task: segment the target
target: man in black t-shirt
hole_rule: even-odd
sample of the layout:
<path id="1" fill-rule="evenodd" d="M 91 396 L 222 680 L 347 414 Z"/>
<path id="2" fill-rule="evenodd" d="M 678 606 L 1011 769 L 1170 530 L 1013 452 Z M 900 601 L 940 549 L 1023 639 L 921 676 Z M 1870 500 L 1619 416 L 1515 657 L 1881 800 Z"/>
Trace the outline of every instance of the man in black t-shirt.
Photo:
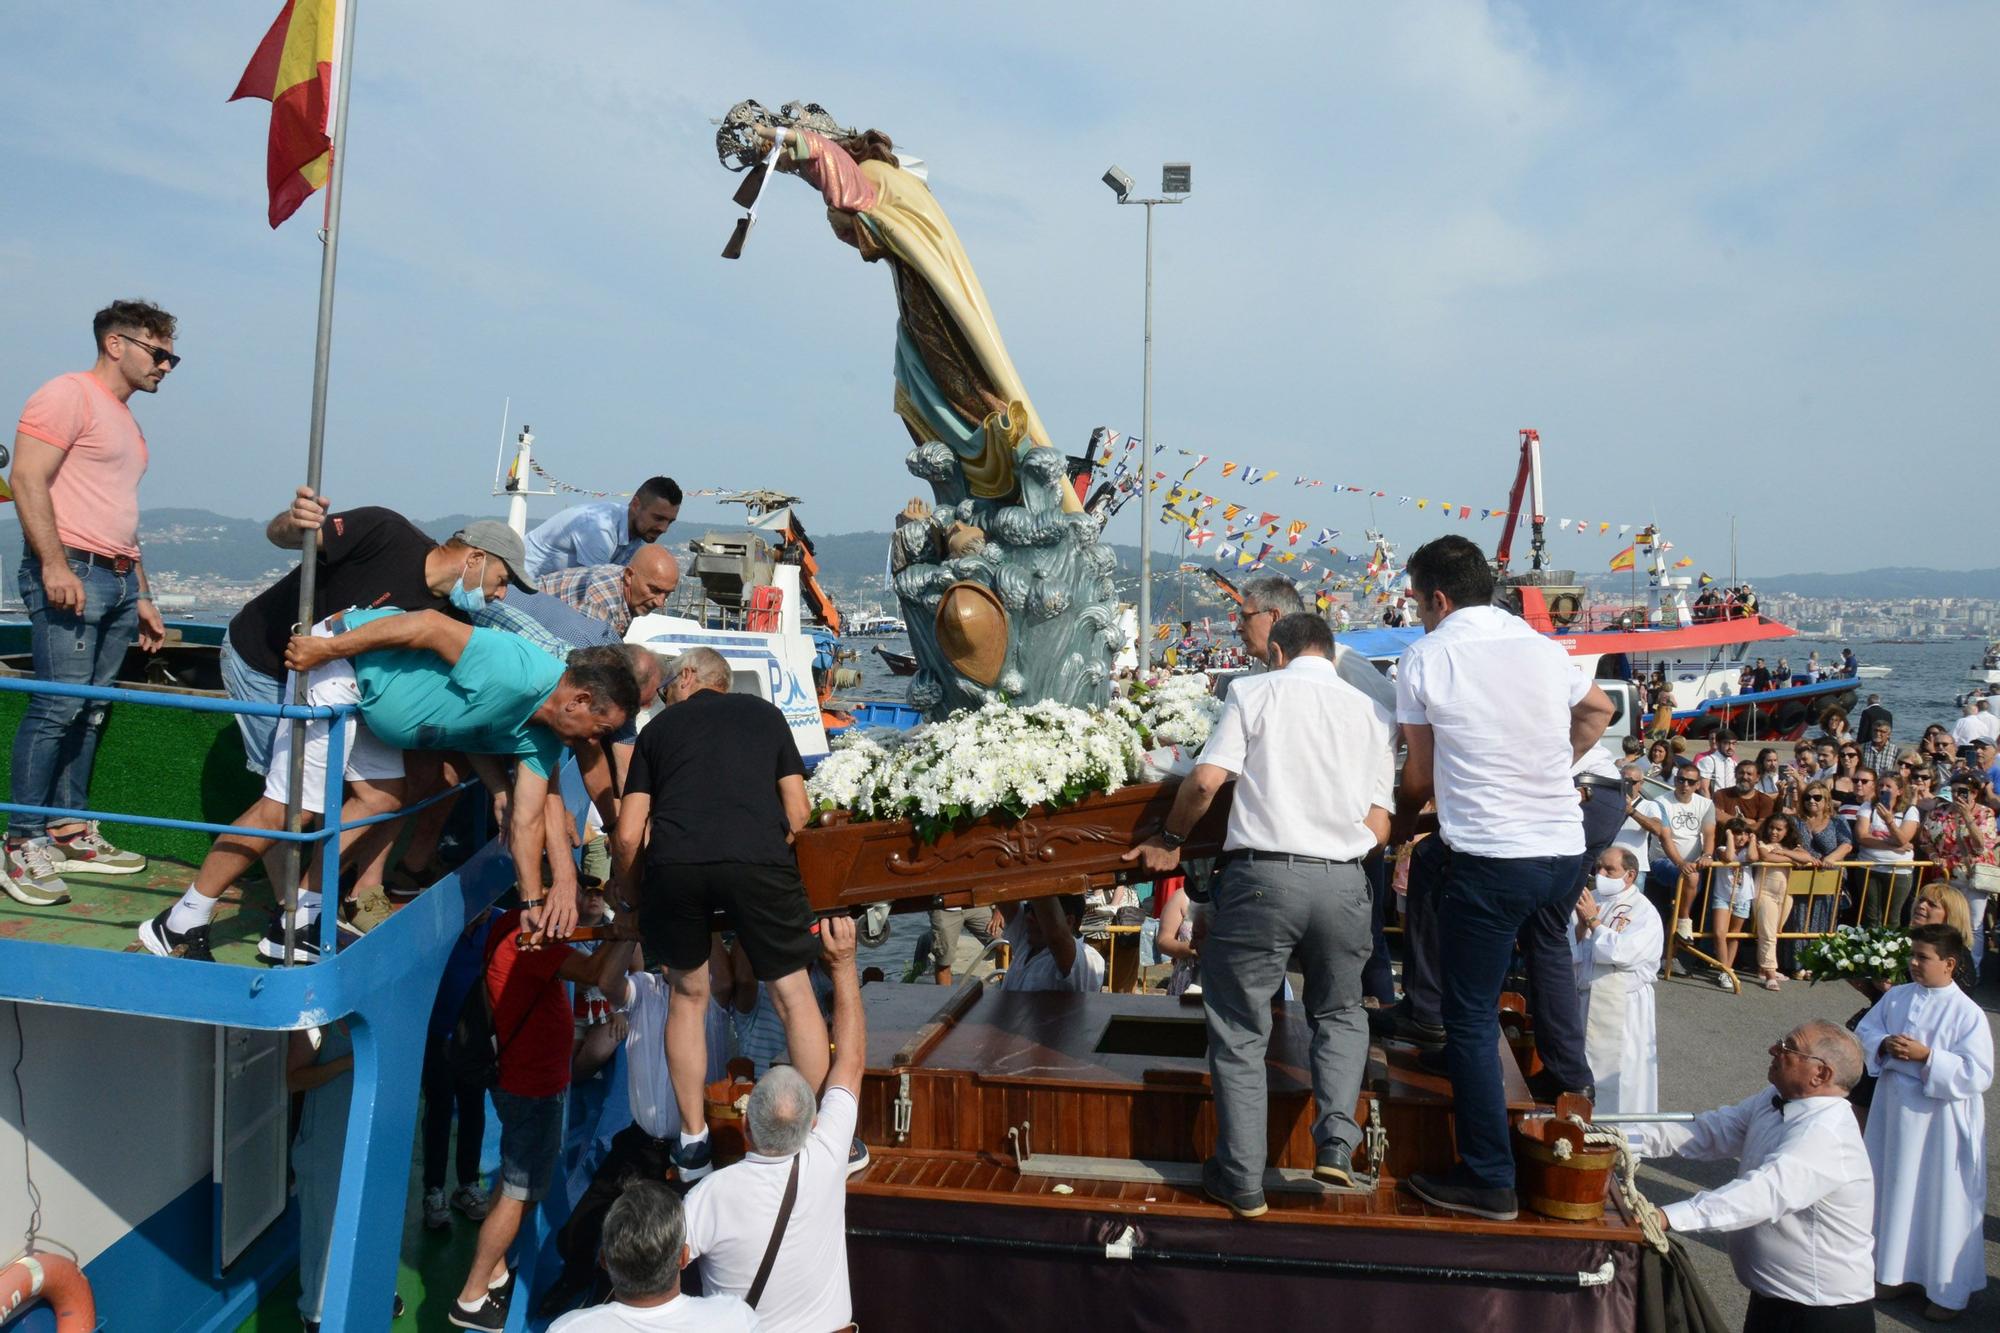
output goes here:
<path id="1" fill-rule="evenodd" d="M 532 591 L 509 566 L 521 564 L 521 548 L 491 552 L 501 558 L 474 562 L 482 546 L 458 538 L 437 544 L 407 519 L 387 508 L 363 507 L 328 515 L 324 498 L 301 486 L 290 508 L 267 524 L 267 539 L 280 549 L 300 551 L 306 531 L 319 532 L 315 604 L 310 624 L 351 607 L 439 611 L 461 621 L 510 582 Z M 220 657 L 225 688 L 233 700 L 282 704 L 285 648 L 298 618 L 300 573 L 296 567 L 248 603 L 230 623 Z M 249 768 L 260 775 L 268 771 L 277 719 L 238 715 Z"/>
<path id="2" fill-rule="evenodd" d="M 668 668 L 668 706 L 640 734 L 620 805 L 613 851 L 625 904 L 636 903 L 647 957 L 666 962 L 673 993 L 666 1024 L 669 1070 L 683 1122 L 675 1159 L 683 1182 L 708 1174 L 709 1158 L 704 1092 L 707 1053 L 703 1022 L 709 1000 L 708 958 L 715 911 L 729 918 L 757 979 L 767 986 L 786 1029 L 791 1062 L 815 1089 L 829 1068 L 828 1035 L 806 969 L 819 952 L 811 911 L 792 848 L 792 834 L 810 818 L 802 762 L 782 710 L 755 695 L 731 693 L 727 662 L 712 649 L 692 648 Z"/>

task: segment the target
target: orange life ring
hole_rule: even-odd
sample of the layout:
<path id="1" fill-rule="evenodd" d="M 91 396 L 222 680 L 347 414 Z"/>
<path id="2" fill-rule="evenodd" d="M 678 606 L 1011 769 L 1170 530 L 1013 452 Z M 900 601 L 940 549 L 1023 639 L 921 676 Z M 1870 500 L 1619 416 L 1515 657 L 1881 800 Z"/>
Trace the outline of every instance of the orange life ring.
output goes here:
<path id="1" fill-rule="evenodd" d="M 90 1333 L 97 1325 L 97 1314 L 89 1281 L 76 1264 L 66 1258 L 48 1253 L 25 1254 L 0 1271 L 0 1325 L 8 1322 L 38 1301 L 46 1301 L 55 1314 L 58 1333 Z"/>

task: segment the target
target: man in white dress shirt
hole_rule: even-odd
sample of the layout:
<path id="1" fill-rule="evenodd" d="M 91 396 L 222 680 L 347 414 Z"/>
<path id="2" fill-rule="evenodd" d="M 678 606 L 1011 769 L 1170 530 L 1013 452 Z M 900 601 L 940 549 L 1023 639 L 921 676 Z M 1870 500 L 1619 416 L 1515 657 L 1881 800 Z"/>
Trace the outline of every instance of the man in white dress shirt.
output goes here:
<path id="1" fill-rule="evenodd" d="M 579 504 L 563 510 L 532 529 L 525 537 L 527 576 L 532 582 L 556 570 L 573 566 L 626 565 L 639 548 L 662 537 L 678 516 L 683 494 L 678 484 L 670 477 L 654 476 L 642 484 L 627 503 L 614 499 Z"/>
<path id="2" fill-rule="evenodd" d="M 1158 874 L 1179 868 L 1181 846 L 1228 776 L 1237 779 L 1202 963 L 1203 994 L 1217 1123 L 1216 1153 L 1202 1168 L 1204 1191 L 1241 1217 L 1267 1212 L 1263 1191 L 1268 1093 L 1266 1063 L 1275 999 L 1295 950 L 1304 972 L 1315 1110 L 1316 1179 L 1346 1187 L 1360 1132 L 1353 1118 L 1370 1042 L 1360 979 L 1372 948 L 1371 889 L 1360 862 L 1386 840 L 1394 796 L 1393 726 L 1389 710 L 1345 681 L 1335 670 L 1331 632 L 1319 616 L 1284 616 L 1269 633 L 1271 672 L 1237 680 L 1193 773 L 1183 783 L 1161 832 L 1126 854 Z"/>
<path id="3" fill-rule="evenodd" d="M 1399 666 L 1397 716 L 1407 748 L 1401 799 L 1412 804 L 1435 797 L 1441 842 L 1452 852 L 1436 904 L 1446 1062 L 1453 1088 L 1458 1165 L 1445 1174 L 1412 1173 L 1405 1184 L 1434 1207 L 1500 1220 L 1517 1216 L 1514 1161 L 1500 1065 L 1498 999 L 1518 943 L 1525 953 L 1550 952 L 1568 962 L 1568 932 L 1586 847 L 1581 804 L 1570 770 L 1601 736 L 1615 709 L 1603 691 L 1573 667 L 1561 646 L 1493 603 L 1494 572 L 1477 545 L 1462 537 L 1445 536 L 1423 545 L 1409 559 L 1407 571 L 1427 633 L 1405 653 Z M 1564 986 L 1544 987 L 1536 1004 L 1563 1010 L 1556 1021 L 1576 1022 L 1573 975 Z"/>
<path id="4" fill-rule="evenodd" d="M 1014 953 L 1000 985 L 1003 991 L 1092 993 L 1103 989 L 1107 973 L 1104 957 L 1079 937 L 1085 902 L 1080 894 L 1036 899 L 1015 909 L 1005 932 Z"/>
<path id="5" fill-rule="evenodd" d="M 1677 1155 L 1694 1160 L 1740 1160 L 1736 1179 L 1661 1210 L 1671 1230 L 1729 1232 L 1729 1253 L 1738 1278 L 1752 1293 L 1743 1333 L 1870 1333 L 1874 1328 L 1874 1179 L 1861 1130 L 1846 1096 L 1864 1070 L 1857 1039 L 1836 1023 L 1816 1019 L 1801 1025 L 1770 1048 L 1769 1086 L 1735 1105 L 1702 1114 L 1691 1123 L 1645 1125 L 1630 1136 L 1642 1157 Z"/>
<path id="6" fill-rule="evenodd" d="M 1657 1043 L 1654 986 L 1664 947 L 1664 931 L 1658 912 L 1644 896 L 1637 883 L 1639 860 L 1629 848 L 1615 845 L 1598 854 L 1591 888 L 1581 895 L 1574 909 L 1573 958 L 1588 1066 L 1592 1075 L 1597 1112 L 1650 1112 L 1658 1109 Z"/>

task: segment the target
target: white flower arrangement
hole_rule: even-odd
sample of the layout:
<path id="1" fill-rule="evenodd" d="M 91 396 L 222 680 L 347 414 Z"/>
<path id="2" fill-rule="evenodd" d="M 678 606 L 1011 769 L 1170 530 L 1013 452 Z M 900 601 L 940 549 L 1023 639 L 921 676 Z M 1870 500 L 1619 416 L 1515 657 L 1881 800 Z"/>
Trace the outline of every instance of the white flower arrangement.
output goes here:
<path id="1" fill-rule="evenodd" d="M 1903 930 L 1893 927 L 1865 927 L 1841 925 L 1833 933 L 1806 941 L 1799 949 L 1799 966 L 1810 972 L 1813 980 L 1832 979 L 1872 980 L 1894 982 L 1906 980 L 1912 942 Z"/>
<path id="2" fill-rule="evenodd" d="M 900 733 L 852 733 L 839 739 L 808 780 L 808 794 L 817 813 L 844 810 L 863 820 L 911 819 L 927 842 L 954 825 L 1003 810 L 1019 819 L 1035 806 L 1063 807 L 1092 794 L 1115 791 L 1137 777 L 1142 746 L 1123 710 L 1092 712 L 1046 701 L 1018 709 L 994 703 Z"/>
<path id="3" fill-rule="evenodd" d="M 1204 672 L 1154 677 L 1132 684 L 1127 701 L 1132 711 L 1126 714 L 1148 747 L 1179 746 L 1191 752 L 1199 750 L 1211 733 L 1223 705 L 1212 693 L 1209 678 Z"/>

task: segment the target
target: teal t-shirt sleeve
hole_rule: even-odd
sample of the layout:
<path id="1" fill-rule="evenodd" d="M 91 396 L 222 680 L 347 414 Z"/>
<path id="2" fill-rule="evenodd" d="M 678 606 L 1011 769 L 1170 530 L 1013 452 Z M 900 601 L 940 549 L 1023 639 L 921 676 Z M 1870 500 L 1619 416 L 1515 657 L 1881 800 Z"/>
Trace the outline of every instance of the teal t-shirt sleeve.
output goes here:
<path id="1" fill-rule="evenodd" d="M 565 665 L 519 636 L 474 626 L 468 644 L 450 673 L 454 684 L 475 703 L 482 731 L 504 744 L 492 752 L 517 755 L 542 777 L 552 776 L 560 765 L 562 742 L 546 727 L 529 720 L 560 681 Z"/>
<path id="2" fill-rule="evenodd" d="M 385 607 L 369 609 L 351 609 L 341 613 L 345 627 L 351 630 L 376 620 L 405 613 L 401 608 Z"/>

